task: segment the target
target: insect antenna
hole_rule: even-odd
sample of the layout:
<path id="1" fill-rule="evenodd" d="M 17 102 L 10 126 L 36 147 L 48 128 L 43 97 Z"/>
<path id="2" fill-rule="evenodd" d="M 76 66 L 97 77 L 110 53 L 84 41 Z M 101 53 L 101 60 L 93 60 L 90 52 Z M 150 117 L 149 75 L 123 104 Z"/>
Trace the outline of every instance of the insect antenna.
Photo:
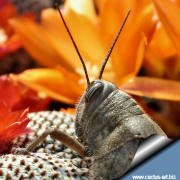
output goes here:
<path id="1" fill-rule="evenodd" d="M 87 82 L 88 87 L 90 85 L 90 81 L 88 76 L 87 69 L 85 65 L 84 61 L 81 55 L 75 42 L 69 29 L 67 25 L 61 12 L 60 8 L 57 3 L 55 5 L 59 12 L 60 16 L 67 31 L 73 44 L 76 51 L 78 55 L 83 66 Z"/>
<path id="2" fill-rule="evenodd" d="M 115 45 L 122 30 L 126 22 L 131 11 L 132 10 L 128 10 L 127 14 L 124 20 L 123 21 L 123 22 L 115 38 L 109 51 L 102 66 L 100 72 L 98 80 L 99 79 L 103 78 L 102 77 L 103 72 L 107 63 L 110 56 Z"/>

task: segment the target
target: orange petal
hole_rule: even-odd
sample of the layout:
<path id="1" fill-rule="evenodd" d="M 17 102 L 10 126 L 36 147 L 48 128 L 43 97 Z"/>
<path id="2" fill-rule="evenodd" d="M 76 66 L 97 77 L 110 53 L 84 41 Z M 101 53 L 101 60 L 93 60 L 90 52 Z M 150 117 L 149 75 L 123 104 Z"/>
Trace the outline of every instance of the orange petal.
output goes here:
<path id="1" fill-rule="evenodd" d="M 55 51 L 47 37 L 42 27 L 29 19 L 24 17 L 21 18 L 15 18 L 10 20 L 10 23 L 14 28 L 18 34 L 21 38 L 22 43 L 28 52 L 37 60 L 42 64 L 46 66 L 52 67 L 56 67 L 57 65 L 61 65 L 66 67 L 70 70 L 73 71 L 73 69 L 65 60 L 64 62 L 60 55 Z"/>
<path id="2" fill-rule="evenodd" d="M 75 75 L 74 79 L 69 79 L 67 74 L 63 74 L 63 73 L 55 69 L 52 69 L 45 68 L 41 69 L 35 69 L 27 70 L 24 72 L 18 75 L 13 75 L 13 77 L 27 86 L 39 92 L 43 92 L 47 94 L 49 96 L 60 101 L 67 103 L 72 104 L 76 103 L 78 99 L 81 95 L 83 90 L 81 86 L 78 86 L 78 83 Z"/>
<path id="3" fill-rule="evenodd" d="M 180 57 L 180 4 L 178 4 L 178 1 L 162 0 L 155 0 L 153 1 L 154 3 L 156 8 L 160 19 L 163 25 L 170 37 L 174 43 L 178 51 Z"/>
<path id="4" fill-rule="evenodd" d="M 160 22 L 159 22 L 156 27 L 156 29 L 152 37 L 152 39 L 148 46 L 145 54 L 145 58 L 144 65 L 146 69 L 146 70 L 150 75 L 158 77 L 168 77 L 172 76 L 173 72 L 175 72 L 176 64 L 176 59 L 177 53 L 176 49 L 171 40 L 168 36 L 164 28 Z M 169 73 L 166 71 L 168 71 L 169 68 Z"/>
<path id="5" fill-rule="evenodd" d="M 96 14 L 93 2 L 91 1 L 93 0 L 85 0 L 81 1 L 77 0 L 66 0 L 65 5 L 66 6 L 69 8 L 73 9 L 73 11 L 74 11 L 78 14 L 84 16 L 89 19 L 91 20 L 93 21 L 91 22 L 96 21 Z"/>
<path id="6" fill-rule="evenodd" d="M 134 95 L 150 97 L 151 98 L 161 99 L 165 100 L 180 101 L 180 82 L 176 81 L 160 79 L 156 78 L 140 77 L 135 77 L 130 81 L 122 86 L 120 86 L 120 89 L 126 91 L 126 92 Z"/>
<path id="7" fill-rule="evenodd" d="M 53 9 L 46 9 L 42 11 L 42 15 L 41 19 L 44 32 L 45 31 L 47 39 L 50 41 L 51 46 L 58 55 L 64 59 L 70 64 L 73 66 L 71 67 L 80 67 L 82 66 L 78 56 L 68 35 L 60 17 L 57 11 Z"/>
<path id="8" fill-rule="evenodd" d="M 103 10 L 101 15 L 100 13 L 101 21 L 101 31 L 104 38 L 106 39 L 110 46 L 126 14 L 130 7 L 132 11 L 122 32 L 112 54 L 112 63 L 115 70 L 119 79 L 123 77 L 133 73 L 135 75 L 139 70 L 141 66 L 145 48 L 144 45 L 144 36 L 149 38 L 154 29 L 155 23 L 157 22 L 153 19 L 154 13 L 154 7 L 151 1 L 143 1 L 140 3 L 137 1 L 133 1 L 129 0 L 125 1 L 118 1 L 114 0 L 105 2 Z"/>
<path id="9" fill-rule="evenodd" d="M 84 13 L 85 10 L 83 8 L 87 6 L 77 6 L 68 0 L 64 7 L 62 11 L 64 17 L 74 39 L 81 54 L 83 58 L 86 62 L 88 61 L 99 66 L 101 65 L 105 57 L 106 52 L 104 48 L 104 45 L 99 35 L 97 23 L 97 18 L 95 15 L 91 16 Z M 68 63 L 73 65 L 73 67 L 82 67 L 82 66 L 76 52 L 68 35 L 57 11 L 52 9 L 48 9 L 43 11 L 42 16 L 42 20 L 43 26 L 48 36 L 51 41 L 52 45 L 60 55 L 64 57 Z M 92 2 L 91 5 L 92 7 Z"/>
<path id="10" fill-rule="evenodd" d="M 99 66 L 101 66 L 103 60 L 104 60 L 106 53 L 107 53 L 105 47 L 104 49 L 104 44 L 100 36 L 99 31 L 98 22 L 98 18 L 96 14 L 95 15 L 95 11 L 92 0 L 85 0 L 83 4 L 80 0 L 68 0 L 64 7 L 64 15 L 66 20 L 77 43 L 79 48 L 84 55 L 84 57 L 85 61 L 89 61 L 93 64 L 95 64 Z M 88 11 L 86 11 L 86 6 L 90 6 Z M 87 5 L 82 5 L 85 4 Z"/>

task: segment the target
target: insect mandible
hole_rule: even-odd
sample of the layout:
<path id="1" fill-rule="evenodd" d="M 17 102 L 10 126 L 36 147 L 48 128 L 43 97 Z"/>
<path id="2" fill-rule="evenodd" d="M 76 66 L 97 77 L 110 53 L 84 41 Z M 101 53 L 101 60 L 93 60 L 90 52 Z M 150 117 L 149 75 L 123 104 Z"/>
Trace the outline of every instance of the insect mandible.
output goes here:
<path id="1" fill-rule="evenodd" d="M 154 134 L 158 134 L 166 136 L 165 134 L 157 124 L 147 116 L 135 100 L 126 93 L 122 91 L 114 84 L 101 79 L 106 64 L 109 58 L 128 17 L 130 13 L 130 9 L 128 12 L 117 34 L 100 71 L 98 80 L 90 82 L 85 64 L 73 38 L 58 6 L 57 6 L 62 20 L 82 63 L 86 77 L 87 83 L 87 88 L 82 96 L 76 109 L 75 125 L 75 129 L 78 140 L 71 137 L 58 129 L 53 129 L 45 131 L 45 132 L 27 147 L 26 152 L 33 151 L 37 145 L 45 139 L 49 135 L 54 138 L 60 140 L 61 142 L 75 151 L 81 156 L 93 156 L 93 163 L 91 167 L 91 179 L 101 180 L 109 180 L 120 177 L 128 170 L 136 152 L 142 141 Z"/>

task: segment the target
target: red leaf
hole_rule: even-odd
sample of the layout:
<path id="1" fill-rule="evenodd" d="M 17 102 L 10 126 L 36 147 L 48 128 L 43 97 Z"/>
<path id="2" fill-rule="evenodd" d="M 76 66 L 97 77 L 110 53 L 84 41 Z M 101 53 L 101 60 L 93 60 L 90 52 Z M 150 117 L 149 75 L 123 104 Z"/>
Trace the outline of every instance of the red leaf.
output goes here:
<path id="1" fill-rule="evenodd" d="M 8 0 L 1 0 L 0 3 L 0 8 L 1 8 L 7 4 L 8 2 Z"/>
<path id="2" fill-rule="evenodd" d="M 20 100 L 21 94 L 22 93 L 20 88 L 17 83 L 13 83 L 9 77 L 10 76 L 4 75 L 2 76 L 0 76 L 0 101 L 6 102 L 7 105 L 11 107 L 12 106 L 18 102 Z"/>
<path id="3" fill-rule="evenodd" d="M 50 101 L 50 98 L 39 98 L 37 92 L 34 91 L 16 82 L 8 76 L 6 75 L 2 75 L 4 76 L 0 76 L 0 102 L 5 102 L 8 106 L 12 108 L 12 110 L 19 110 L 29 108 L 29 111 L 32 112 L 36 111 L 45 110 Z"/>
<path id="4" fill-rule="evenodd" d="M 15 104 L 14 103 L 13 110 L 17 110 L 26 108 L 28 107 L 30 112 L 36 112 L 47 109 L 47 106 L 51 100 L 50 98 L 45 98 L 43 99 L 39 98 L 36 92 L 32 90 L 28 89 L 27 89 L 24 95 L 22 95 L 21 100 Z"/>
<path id="5" fill-rule="evenodd" d="M 21 135 L 26 134 L 32 132 L 31 130 L 26 127 L 29 122 L 29 119 L 27 118 L 27 114 L 29 111 L 28 109 L 19 111 L 11 111 L 11 108 L 6 105 L 6 104 L 1 102 L 0 105 L 0 154 L 5 153 L 10 150 L 10 142 L 15 138 Z"/>

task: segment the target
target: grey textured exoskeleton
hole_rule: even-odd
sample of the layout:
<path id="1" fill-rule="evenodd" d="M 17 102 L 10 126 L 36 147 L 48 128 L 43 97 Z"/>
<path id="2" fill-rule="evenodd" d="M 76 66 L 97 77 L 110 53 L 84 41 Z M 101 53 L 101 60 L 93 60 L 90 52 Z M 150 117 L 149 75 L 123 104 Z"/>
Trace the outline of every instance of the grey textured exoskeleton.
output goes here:
<path id="1" fill-rule="evenodd" d="M 128 94 L 118 89 L 118 87 L 112 83 L 102 80 L 96 80 L 91 83 L 86 91 L 82 97 L 77 107 L 76 124 L 76 133 L 78 137 L 85 147 L 87 147 L 89 154 L 94 156 L 94 162 L 92 166 L 92 171 L 94 179 L 113 179 L 121 176 L 128 170 L 130 166 L 134 156 L 142 140 L 147 138 L 154 134 L 165 135 L 158 125 L 149 118 L 140 107 L 135 100 L 131 98 Z"/>
<path id="2" fill-rule="evenodd" d="M 116 37 L 101 69 L 99 79 L 90 83 L 84 62 L 69 30 L 59 9 L 60 15 L 83 65 L 87 81 L 88 86 L 81 98 L 76 110 L 76 118 L 75 127 L 78 140 L 76 140 L 59 130 L 49 130 L 44 133 L 29 146 L 27 147 L 27 151 L 32 151 L 48 134 L 61 141 L 74 150 L 81 156 L 92 156 L 94 160 L 91 169 L 91 175 L 90 179 L 103 180 L 111 180 L 122 176 L 129 168 L 136 152 L 142 141 L 154 134 L 158 134 L 166 136 L 159 126 L 148 117 L 134 99 L 126 93 L 122 91 L 114 84 L 101 79 L 105 66 L 116 42 L 130 13 L 129 10 L 124 21 Z"/>

